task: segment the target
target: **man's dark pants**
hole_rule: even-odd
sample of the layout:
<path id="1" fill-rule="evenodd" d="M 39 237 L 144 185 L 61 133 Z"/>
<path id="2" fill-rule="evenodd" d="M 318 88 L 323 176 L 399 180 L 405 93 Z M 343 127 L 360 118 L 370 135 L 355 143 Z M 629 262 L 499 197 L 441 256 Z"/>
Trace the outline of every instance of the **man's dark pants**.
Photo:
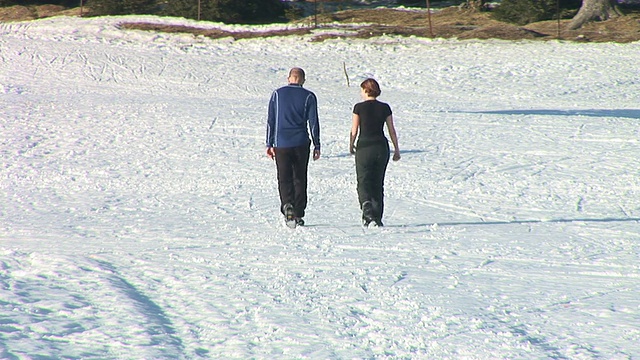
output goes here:
<path id="1" fill-rule="evenodd" d="M 358 197 L 361 208 L 365 201 L 371 201 L 373 205 L 375 219 L 381 219 L 384 211 L 384 182 L 386 170 L 390 158 L 388 141 L 378 143 L 365 146 L 358 146 L 355 156 L 357 181 L 357 187 Z"/>
<path id="2" fill-rule="evenodd" d="M 278 185 L 281 203 L 281 212 L 284 214 L 283 206 L 288 203 L 293 205 L 296 217 L 300 218 L 304 217 L 307 204 L 307 180 L 308 166 L 310 155 L 310 143 L 299 147 L 287 148 L 276 148 L 275 160 L 277 169 Z"/>

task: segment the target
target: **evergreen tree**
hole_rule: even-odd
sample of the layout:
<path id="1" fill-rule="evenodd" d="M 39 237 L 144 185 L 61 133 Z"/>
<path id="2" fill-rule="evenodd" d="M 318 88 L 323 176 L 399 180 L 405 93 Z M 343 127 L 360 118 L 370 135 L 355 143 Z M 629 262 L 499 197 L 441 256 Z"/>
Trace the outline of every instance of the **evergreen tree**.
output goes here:
<path id="1" fill-rule="evenodd" d="M 39 5 L 44 5 L 48 4 L 55 5 L 59 5 L 67 7 L 76 7 L 80 6 L 80 0 L 0 0 L 0 6 L 5 6 L 20 5 L 24 6 Z"/>
<path id="2" fill-rule="evenodd" d="M 118 15 L 141 14 L 151 14 L 155 12 L 157 8 L 156 0 L 89 0 L 86 5 L 91 8 L 92 15 Z"/>
<path id="3" fill-rule="evenodd" d="M 163 14 L 166 15 L 197 19 L 211 21 L 216 21 L 228 23 L 250 23 L 271 22 L 282 19 L 284 15 L 284 5 L 278 0 L 171 0 L 167 3 Z M 198 14 L 198 2 L 200 2 L 200 11 Z"/>
<path id="4" fill-rule="evenodd" d="M 236 0 L 229 2 L 228 6 L 231 11 L 232 12 L 238 15 L 240 21 L 247 23 L 273 22 L 273 20 L 283 17 L 285 8 L 281 1 L 277 0 L 246 0 L 242 1 Z"/>

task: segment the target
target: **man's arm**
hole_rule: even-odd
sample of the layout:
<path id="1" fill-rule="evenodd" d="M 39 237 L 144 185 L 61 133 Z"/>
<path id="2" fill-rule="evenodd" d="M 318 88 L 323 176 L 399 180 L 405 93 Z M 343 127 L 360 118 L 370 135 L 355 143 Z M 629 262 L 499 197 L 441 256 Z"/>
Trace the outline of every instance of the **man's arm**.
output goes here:
<path id="1" fill-rule="evenodd" d="M 318 113 L 317 106 L 317 99 L 314 93 L 309 94 L 308 112 L 307 117 L 309 124 L 311 135 L 312 140 L 314 147 L 313 156 L 313 160 L 318 160 L 321 155 L 320 147 L 321 149 L 320 140 L 320 129 Z"/>
<path id="2" fill-rule="evenodd" d="M 266 134 L 266 146 L 267 148 L 266 153 L 269 158 L 274 159 L 275 157 L 275 147 L 274 149 L 275 141 L 275 136 L 276 112 L 277 98 L 277 94 L 278 93 L 274 92 L 271 97 L 269 102 L 268 109 L 267 123 Z"/>
<path id="3" fill-rule="evenodd" d="M 317 104 L 317 99 L 314 94 L 310 94 L 309 101 L 308 112 L 307 116 L 309 124 L 311 134 L 311 138 L 314 146 L 314 155 L 316 150 L 319 154 L 321 146 L 320 143 L 320 129 L 318 113 Z"/>
<path id="4" fill-rule="evenodd" d="M 273 147 L 275 144 L 275 135 L 276 131 L 275 127 L 276 123 L 276 112 L 277 98 L 277 94 L 278 93 L 274 92 L 271 97 L 269 102 L 268 109 L 267 123 L 266 134 L 266 147 Z"/>

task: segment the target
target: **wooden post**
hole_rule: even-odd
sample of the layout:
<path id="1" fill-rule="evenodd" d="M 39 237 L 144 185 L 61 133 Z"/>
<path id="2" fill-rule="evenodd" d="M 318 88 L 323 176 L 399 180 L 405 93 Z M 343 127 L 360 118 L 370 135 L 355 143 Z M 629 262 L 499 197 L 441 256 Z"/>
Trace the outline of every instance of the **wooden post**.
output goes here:
<path id="1" fill-rule="evenodd" d="M 433 33 L 433 31 L 431 18 L 430 1 L 430 0 L 426 0 L 427 10 L 428 15 L 428 19 L 430 35 L 433 39 L 434 34 Z"/>
<path id="2" fill-rule="evenodd" d="M 317 28 L 318 24 L 317 15 L 317 0 L 314 0 L 314 28 Z"/>
<path id="3" fill-rule="evenodd" d="M 201 19 L 201 0 L 198 0 L 198 13 L 197 20 L 200 21 Z"/>
<path id="4" fill-rule="evenodd" d="M 80 0 L 80 17 L 83 17 L 83 0 Z"/>
<path id="5" fill-rule="evenodd" d="M 559 39 L 561 38 L 560 31 L 560 0 L 557 0 L 557 38 Z"/>

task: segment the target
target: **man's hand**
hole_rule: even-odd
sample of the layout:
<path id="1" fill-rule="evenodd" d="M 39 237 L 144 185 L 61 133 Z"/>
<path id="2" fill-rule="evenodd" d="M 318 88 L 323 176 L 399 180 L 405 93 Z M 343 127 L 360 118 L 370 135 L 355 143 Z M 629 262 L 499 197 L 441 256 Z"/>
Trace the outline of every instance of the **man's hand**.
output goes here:
<path id="1" fill-rule="evenodd" d="M 275 159 L 275 155 L 276 151 L 275 148 L 271 147 L 269 147 L 266 149 L 266 153 L 269 158 L 273 160 Z"/>
<path id="2" fill-rule="evenodd" d="M 318 149 L 313 151 L 313 159 L 314 161 L 319 159 L 321 154 L 320 150 Z"/>

